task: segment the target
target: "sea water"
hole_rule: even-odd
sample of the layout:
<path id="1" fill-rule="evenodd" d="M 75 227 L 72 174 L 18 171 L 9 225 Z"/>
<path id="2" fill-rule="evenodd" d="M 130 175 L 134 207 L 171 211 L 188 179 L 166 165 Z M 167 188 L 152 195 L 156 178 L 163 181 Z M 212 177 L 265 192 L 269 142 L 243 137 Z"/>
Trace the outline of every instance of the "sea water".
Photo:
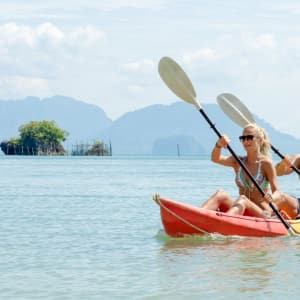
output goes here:
<path id="1" fill-rule="evenodd" d="M 236 198 L 236 188 L 233 183 L 233 170 L 213 164 L 207 157 L 19 157 L 0 156 L 1 177 L 0 182 L 0 299 L 192 299 L 290 299 L 299 295 L 300 237 L 264 238 L 246 238 L 215 236 L 197 238 L 175 239 L 167 237 L 162 228 L 159 208 L 152 198 L 153 193 L 159 193 L 165 197 L 200 206 L 216 189 L 223 188 Z M 300 196 L 300 182 L 296 174 L 279 178 L 283 190 Z"/>

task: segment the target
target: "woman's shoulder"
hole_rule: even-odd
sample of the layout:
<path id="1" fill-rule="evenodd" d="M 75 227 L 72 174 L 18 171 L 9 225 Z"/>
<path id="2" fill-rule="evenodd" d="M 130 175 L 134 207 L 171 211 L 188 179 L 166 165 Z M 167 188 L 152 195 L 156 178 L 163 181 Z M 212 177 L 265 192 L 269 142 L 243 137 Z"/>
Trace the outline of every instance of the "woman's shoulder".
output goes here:
<path id="1" fill-rule="evenodd" d="M 273 161 L 270 157 L 264 156 L 260 158 L 260 161 L 261 165 L 265 166 L 269 166 L 272 165 L 273 167 L 274 163 Z"/>

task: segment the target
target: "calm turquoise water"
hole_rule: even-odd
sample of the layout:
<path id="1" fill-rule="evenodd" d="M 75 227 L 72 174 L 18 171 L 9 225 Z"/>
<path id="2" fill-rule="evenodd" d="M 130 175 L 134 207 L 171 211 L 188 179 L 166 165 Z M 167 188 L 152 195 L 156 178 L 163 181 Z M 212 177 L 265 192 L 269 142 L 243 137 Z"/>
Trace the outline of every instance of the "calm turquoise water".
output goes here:
<path id="1" fill-rule="evenodd" d="M 300 266 L 300 238 L 294 237 L 265 239 L 212 237 L 188 239 L 170 239 L 163 233 L 158 206 L 152 200 L 152 194 L 158 192 L 163 196 L 198 205 L 218 188 L 223 188 L 235 195 L 232 171 L 213 164 L 205 158 L 167 158 L 127 157 L 95 158 L 66 157 L 62 158 L 48 157 L 22 158 L 1 156 L 0 161 L 1 166 L 0 195 L 0 231 L 0 299 L 201 299 L 206 296 L 215 299 L 287 299 L 298 296 L 300 290 L 298 277 Z M 283 189 L 300 195 L 300 182 L 295 175 L 279 179 Z"/>

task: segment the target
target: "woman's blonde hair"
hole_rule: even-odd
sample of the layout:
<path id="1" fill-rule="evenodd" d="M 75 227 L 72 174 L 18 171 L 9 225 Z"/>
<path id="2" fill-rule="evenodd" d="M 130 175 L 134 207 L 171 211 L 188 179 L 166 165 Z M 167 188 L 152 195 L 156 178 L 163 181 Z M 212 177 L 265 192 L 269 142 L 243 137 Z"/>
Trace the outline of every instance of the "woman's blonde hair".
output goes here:
<path id="1" fill-rule="evenodd" d="M 264 128 L 261 127 L 256 124 L 252 123 L 248 124 L 244 127 L 244 130 L 248 128 L 252 128 L 254 129 L 256 133 L 255 134 L 261 141 L 260 148 L 260 152 L 262 155 L 270 157 L 270 142 L 267 133 Z"/>

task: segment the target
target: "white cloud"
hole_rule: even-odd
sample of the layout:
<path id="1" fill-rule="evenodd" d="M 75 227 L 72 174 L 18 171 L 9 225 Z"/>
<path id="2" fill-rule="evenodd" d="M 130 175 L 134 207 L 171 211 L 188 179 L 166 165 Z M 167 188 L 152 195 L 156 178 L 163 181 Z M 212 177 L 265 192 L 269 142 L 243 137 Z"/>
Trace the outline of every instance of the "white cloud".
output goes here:
<path id="1" fill-rule="evenodd" d="M 0 58 L 0 74 L 10 73 L 10 75 L 23 76 L 26 74 L 30 77 L 51 76 L 62 69 L 62 65 L 68 67 L 67 64 L 85 63 L 86 59 L 90 58 L 91 53 L 98 53 L 106 42 L 106 36 L 104 32 L 92 26 L 81 26 L 68 30 L 61 28 L 50 23 L 43 23 L 36 26 L 20 25 L 13 23 L 8 23 L 0 26 L 0 52 L 2 55 Z"/>
<path id="2" fill-rule="evenodd" d="M 71 44 L 76 45 L 80 47 L 85 46 L 89 47 L 90 46 L 96 45 L 97 43 L 104 44 L 107 40 L 107 38 L 104 32 L 90 25 L 86 25 L 88 26 L 83 26 L 76 29 L 70 32 L 69 36 L 67 36 L 67 38 Z"/>
<path id="3" fill-rule="evenodd" d="M 128 87 L 128 91 L 132 94 L 141 94 L 143 91 L 144 90 L 142 86 L 138 85 L 131 85 Z"/>
<path id="4" fill-rule="evenodd" d="M 34 32 L 30 27 L 22 25 L 18 25 L 14 23 L 8 23 L 0 26 L 0 44 L 7 47 L 11 46 L 20 45 L 20 44 L 25 45 L 31 47 L 33 47 L 35 43 L 35 39 Z"/>
<path id="5" fill-rule="evenodd" d="M 35 28 L 30 28 L 33 33 L 34 36 L 37 43 L 42 44 L 46 43 L 48 45 L 59 46 L 63 41 L 65 37 L 65 35 L 62 30 L 50 23 L 45 23 L 40 25 Z"/>
<path id="6" fill-rule="evenodd" d="M 30 47 L 37 51 L 47 48 L 49 50 L 64 50 L 65 46 L 71 47 L 75 49 L 80 49 L 83 45 L 88 47 L 100 45 L 106 42 L 106 36 L 103 31 L 89 25 L 77 27 L 69 31 L 61 29 L 57 26 L 50 23 L 44 23 L 37 26 L 32 26 L 18 25 L 15 23 L 8 23 L 0 26 L 0 46 L 8 48 L 13 47 L 16 49 L 24 49 L 24 47 Z M 22 55 L 20 50 L 20 55 Z"/>
<path id="7" fill-rule="evenodd" d="M 5 76 L 0 78 L 0 98 L 9 98 L 14 99 L 23 98 L 32 95 L 48 96 L 50 94 L 48 82 L 47 80 L 40 78 L 34 78 L 18 76 Z"/>
<path id="8" fill-rule="evenodd" d="M 143 59 L 142 61 L 135 62 L 122 64 L 121 67 L 122 70 L 133 73 L 143 73 L 145 74 L 153 72 L 153 71 L 156 67 L 155 63 L 151 60 L 147 59 Z"/>
<path id="9" fill-rule="evenodd" d="M 218 59 L 218 55 L 216 51 L 214 49 L 208 48 L 205 48 L 192 52 L 187 53 L 183 55 L 183 62 L 189 64 L 191 64 L 195 62 L 208 62 L 215 61 Z"/>
<path id="10" fill-rule="evenodd" d="M 276 39 L 274 35 L 272 34 L 261 34 L 250 40 L 249 41 L 250 46 L 254 48 L 255 49 L 272 49 L 276 47 L 277 45 Z"/>

